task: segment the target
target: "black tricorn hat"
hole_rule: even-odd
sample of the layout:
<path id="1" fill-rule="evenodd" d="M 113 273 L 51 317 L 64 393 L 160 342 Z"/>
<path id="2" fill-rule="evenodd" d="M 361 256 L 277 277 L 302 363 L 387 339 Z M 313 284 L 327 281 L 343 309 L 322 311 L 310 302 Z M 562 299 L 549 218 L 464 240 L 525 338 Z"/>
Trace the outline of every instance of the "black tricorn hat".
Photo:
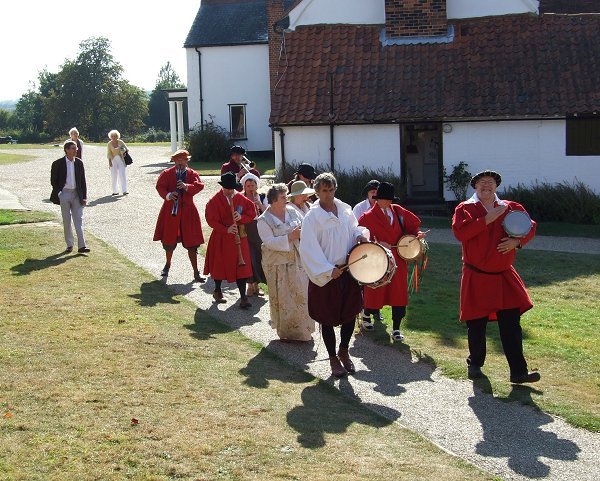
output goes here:
<path id="1" fill-rule="evenodd" d="M 366 197 L 368 192 L 372 190 L 376 190 L 380 184 L 381 183 L 377 180 L 370 180 L 365 186 L 362 191 L 362 197 Z"/>
<path id="2" fill-rule="evenodd" d="M 393 201 L 395 198 L 394 191 L 394 187 L 392 184 L 385 182 L 381 182 L 377 188 L 377 193 L 373 197 L 373 199 L 380 200 L 388 200 Z"/>
<path id="3" fill-rule="evenodd" d="M 235 146 L 230 147 L 230 155 L 234 153 L 240 154 L 244 155 L 246 152 L 246 150 L 242 147 L 238 145 L 233 145 Z"/>
<path id="4" fill-rule="evenodd" d="M 501 175 L 498 173 L 492 170 L 486 170 L 480 172 L 476 174 L 471 178 L 470 185 L 475 189 L 475 185 L 480 178 L 488 176 L 493 178 L 496 182 L 496 187 L 500 186 L 501 182 Z"/>
<path id="5" fill-rule="evenodd" d="M 228 172 L 221 175 L 221 180 L 217 182 L 225 189 L 235 189 L 239 191 L 243 190 L 242 189 L 242 185 L 236 180 L 236 175 L 232 172 Z"/>
<path id="6" fill-rule="evenodd" d="M 313 166 L 307 163 L 302 163 L 298 166 L 297 173 L 307 178 L 312 180 L 316 178 L 317 176 L 316 172 Z"/>

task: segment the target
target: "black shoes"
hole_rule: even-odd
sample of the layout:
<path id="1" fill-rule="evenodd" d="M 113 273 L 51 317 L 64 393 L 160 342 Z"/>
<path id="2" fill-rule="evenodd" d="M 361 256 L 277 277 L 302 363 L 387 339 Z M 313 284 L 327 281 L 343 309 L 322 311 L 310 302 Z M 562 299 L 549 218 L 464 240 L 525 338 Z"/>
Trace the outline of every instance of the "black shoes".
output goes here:
<path id="1" fill-rule="evenodd" d="M 516 384 L 531 383 L 540 381 L 541 377 L 540 373 L 537 371 L 533 371 L 519 376 L 510 376 L 510 382 Z"/>
<path id="2" fill-rule="evenodd" d="M 166 263 L 161 272 L 161 276 L 164 277 L 168 276 L 169 271 L 170 267 L 170 265 Z"/>
<path id="3" fill-rule="evenodd" d="M 73 246 L 69 246 L 65 249 L 65 253 L 71 253 L 73 250 Z"/>
<path id="4" fill-rule="evenodd" d="M 479 366 L 468 365 L 468 378 L 471 379 L 479 379 L 484 377 L 484 375 Z"/>
<path id="5" fill-rule="evenodd" d="M 89 253 L 90 251 L 91 250 L 87 247 L 82 247 L 78 249 L 78 252 L 81 253 Z"/>
<path id="6" fill-rule="evenodd" d="M 246 309 L 252 306 L 252 304 L 251 304 L 246 296 L 245 296 L 241 298 L 240 302 L 239 307 L 243 309 Z"/>
<path id="7" fill-rule="evenodd" d="M 195 271 L 197 272 L 194 272 L 194 280 L 195 282 L 204 283 L 206 280 L 207 279 L 201 276 L 200 275 L 199 271 Z"/>

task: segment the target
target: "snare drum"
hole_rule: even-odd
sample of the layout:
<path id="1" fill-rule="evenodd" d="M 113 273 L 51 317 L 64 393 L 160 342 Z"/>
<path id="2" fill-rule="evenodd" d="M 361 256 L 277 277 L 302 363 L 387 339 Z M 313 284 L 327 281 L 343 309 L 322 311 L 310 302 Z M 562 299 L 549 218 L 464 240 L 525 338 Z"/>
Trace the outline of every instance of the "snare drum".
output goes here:
<path id="1" fill-rule="evenodd" d="M 502 223 L 503 228 L 509 237 L 522 238 L 528 235 L 532 228 L 533 224 L 528 214 L 522 211 L 510 211 L 505 217 Z"/>
<path id="2" fill-rule="evenodd" d="M 427 243 L 423 239 L 419 239 L 413 235 L 404 235 L 399 240 L 396 246 L 398 255 L 403 259 L 408 261 L 413 260 L 417 260 L 425 254 L 428 249 Z"/>
<path id="3" fill-rule="evenodd" d="M 356 244 L 349 252 L 347 260 L 347 264 L 351 264 L 348 269 L 353 278 L 360 284 L 373 288 L 377 288 L 390 283 L 396 270 L 396 263 L 394 258 L 392 252 L 375 242 Z M 366 254 L 366 258 L 358 260 Z M 352 264 L 353 261 L 357 261 L 356 263 Z"/>

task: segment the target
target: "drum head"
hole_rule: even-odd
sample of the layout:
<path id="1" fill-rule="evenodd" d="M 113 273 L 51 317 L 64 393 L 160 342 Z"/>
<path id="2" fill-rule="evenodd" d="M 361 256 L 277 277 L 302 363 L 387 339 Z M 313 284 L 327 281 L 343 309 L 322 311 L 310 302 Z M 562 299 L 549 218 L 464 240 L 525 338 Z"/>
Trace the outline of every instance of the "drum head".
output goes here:
<path id="1" fill-rule="evenodd" d="M 421 254 L 422 246 L 421 242 L 413 235 L 404 235 L 399 239 L 397 246 L 397 251 L 399 256 L 406 260 L 412 260 L 417 258 Z"/>
<path id="2" fill-rule="evenodd" d="M 361 243 L 352 248 L 348 256 L 348 264 L 358 261 L 348 267 L 350 273 L 359 283 L 366 284 L 371 284 L 380 280 L 386 273 L 388 269 L 388 257 L 383 247 L 375 243 Z M 365 255 L 368 256 L 361 260 L 357 260 Z"/>
<path id="3" fill-rule="evenodd" d="M 512 237 L 525 237 L 530 231 L 532 227 L 532 221 L 527 213 L 520 211 L 510 211 L 505 217 L 502 223 L 503 228 L 508 235 Z"/>

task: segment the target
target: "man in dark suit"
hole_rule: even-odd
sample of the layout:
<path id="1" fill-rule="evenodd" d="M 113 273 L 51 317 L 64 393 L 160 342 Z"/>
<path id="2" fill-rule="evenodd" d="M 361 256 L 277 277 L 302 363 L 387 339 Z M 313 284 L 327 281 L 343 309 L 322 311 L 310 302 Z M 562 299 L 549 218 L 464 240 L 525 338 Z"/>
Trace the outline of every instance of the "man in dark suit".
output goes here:
<path id="1" fill-rule="evenodd" d="M 66 244 L 66 252 L 72 252 L 74 244 L 74 238 L 71 223 L 71 218 L 77 234 L 78 244 L 78 252 L 82 253 L 91 251 L 86 245 L 83 230 L 83 207 L 87 202 L 87 189 L 83 162 L 76 157 L 77 149 L 76 142 L 69 140 L 64 143 L 65 156 L 53 162 L 51 168 L 51 178 L 52 192 L 50 198 L 53 203 L 61 205 L 64 233 Z"/>

